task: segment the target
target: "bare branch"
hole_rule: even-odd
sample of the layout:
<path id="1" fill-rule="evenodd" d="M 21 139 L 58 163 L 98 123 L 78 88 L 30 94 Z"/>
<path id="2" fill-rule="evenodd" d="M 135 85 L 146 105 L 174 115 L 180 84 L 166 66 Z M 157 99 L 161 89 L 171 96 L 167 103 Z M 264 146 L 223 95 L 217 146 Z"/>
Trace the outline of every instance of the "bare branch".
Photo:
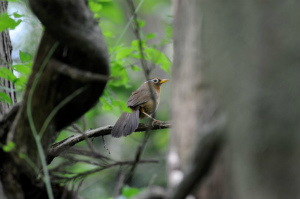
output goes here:
<path id="1" fill-rule="evenodd" d="M 110 134 L 113 126 L 109 125 L 107 126 L 106 126 L 84 132 L 84 134 L 80 134 L 71 136 L 63 140 L 52 145 L 49 151 L 47 160 L 48 164 L 57 156 L 62 152 L 68 149 L 73 146 L 77 143 L 82 141 L 86 138 L 97 137 L 101 136 L 108 135 Z M 157 123 L 153 123 L 153 127 L 149 124 L 140 123 L 138 128 L 137 128 L 135 132 L 145 131 L 150 128 L 152 130 L 164 129 L 172 127 L 170 122 L 159 122 Z"/>

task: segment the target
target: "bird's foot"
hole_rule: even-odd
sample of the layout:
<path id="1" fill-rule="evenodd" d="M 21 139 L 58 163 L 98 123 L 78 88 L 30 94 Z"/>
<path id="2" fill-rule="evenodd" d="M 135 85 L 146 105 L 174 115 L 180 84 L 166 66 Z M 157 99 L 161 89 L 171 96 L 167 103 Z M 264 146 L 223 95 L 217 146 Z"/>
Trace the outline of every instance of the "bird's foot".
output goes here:
<path id="1" fill-rule="evenodd" d="M 152 119 L 152 127 L 154 127 L 155 123 L 161 123 L 161 121 L 154 119 Z"/>

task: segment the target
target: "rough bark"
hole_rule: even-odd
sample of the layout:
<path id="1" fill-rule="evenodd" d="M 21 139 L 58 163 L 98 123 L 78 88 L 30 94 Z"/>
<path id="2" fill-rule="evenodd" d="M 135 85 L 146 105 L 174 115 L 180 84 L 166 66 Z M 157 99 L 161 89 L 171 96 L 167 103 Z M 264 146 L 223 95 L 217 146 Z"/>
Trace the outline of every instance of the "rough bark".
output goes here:
<path id="1" fill-rule="evenodd" d="M 12 125 L 9 132 L 3 133 L 7 138 L 7 142 L 11 141 L 15 143 L 16 147 L 11 153 L 4 153 L 0 160 L 4 160 L 2 167 L 2 174 L 1 178 L 4 191 L 8 198 L 46 198 L 47 196 L 44 184 L 37 176 L 32 167 L 29 166 L 25 160 L 19 157 L 19 153 L 24 153 L 39 169 L 41 165 L 40 159 L 29 121 L 29 118 L 33 120 L 34 126 L 38 135 L 48 117 L 52 114 L 52 117 L 41 138 L 41 143 L 46 156 L 49 148 L 58 135 L 58 131 L 77 119 L 97 102 L 105 87 L 107 78 L 102 81 L 97 80 L 83 81 L 77 79 L 70 75 L 57 70 L 57 64 L 60 63 L 69 67 L 74 67 L 74 70 L 83 71 L 90 75 L 92 73 L 109 77 L 108 54 L 105 42 L 98 24 L 93 20 L 93 15 L 84 1 L 80 0 L 74 1 L 65 0 L 61 1 L 30 0 L 30 4 L 34 12 L 45 26 L 45 31 L 41 40 L 38 51 L 35 57 L 32 72 L 29 78 L 27 86 L 22 103 Z M 76 198 L 77 196 L 57 184 L 53 183 L 52 186 L 55 198 Z M 28 115 L 31 110 L 32 116 Z M 62 105 L 64 100 L 66 103 Z"/>
<path id="2" fill-rule="evenodd" d="M 4 67 L 12 71 L 11 67 L 12 61 L 11 55 L 12 49 L 12 47 L 10 39 L 8 30 L 3 30 L 5 31 L 0 32 L 0 67 Z M 8 89 L 12 89 L 11 91 L 7 90 L 2 90 L 1 88 L 1 91 L 7 94 L 12 100 L 12 104 L 16 103 L 16 96 L 14 91 L 14 84 L 6 79 L 0 78 L 0 86 L 8 88 Z M 6 112 L 11 106 L 10 104 L 6 103 L 4 103 L 0 101 L 0 116 Z M 7 12 L 7 6 L 8 2 L 2 1 L 0 1 L 0 15 L 3 13 Z"/>
<path id="3" fill-rule="evenodd" d="M 12 49 L 12 47 L 8 31 L 4 30 L 4 31 L 0 32 L 0 67 L 4 67 L 10 69 L 8 70 L 12 70 L 10 66 L 12 63 L 11 55 Z M 0 101 L 0 118 L 1 118 L 3 114 L 7 112 L 11 106 L 10 104 L 6 103 Z M 2 78 L 0 78 L 0 85 L 1 87 L 5 87 L 9 89 L 14 89 L 14 84 L 7 80 Z M 3 182 L 1 178 L 2 173 L 1 168 L 0 170 L 0 198 L 7 199 L 3 186 Z M 0 15 L 3 13 L 7 12 L 7 8 L 8 2 L 2 1 L 0 1 Z M 15 93 L 14 91 L 4 90 L 0 90 L 5 93 L 9 96 L 11 97 L 13 103 L 17 102 L 16 101 Z M 4 140 L 3 136 L 4 132 L 0 131 L 0 143 L 2 144 Z M 0 164 L 0 169 L 2 166 L 3 160 L 2 158 L 1 158 Z M 0 157 L 2 157 L 3 152 L 0 148 Z M 0 124 L 3 125 L 5 124 Z"/>

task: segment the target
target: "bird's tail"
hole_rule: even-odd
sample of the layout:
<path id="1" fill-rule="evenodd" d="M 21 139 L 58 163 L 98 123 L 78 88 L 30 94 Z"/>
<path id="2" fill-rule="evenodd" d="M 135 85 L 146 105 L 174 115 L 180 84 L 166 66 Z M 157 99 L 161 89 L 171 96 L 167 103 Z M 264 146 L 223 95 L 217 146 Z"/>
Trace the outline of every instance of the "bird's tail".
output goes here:
<path id="1" fill-rule="evenodd" d="M 139 121 L 139 110 L 132 110 L 132 113 L 122 113 L 122 114 L 112 129 L 111 134 L 114 137 L 118 137 L 125 136 L 129 135 L 137 129 Z"/>

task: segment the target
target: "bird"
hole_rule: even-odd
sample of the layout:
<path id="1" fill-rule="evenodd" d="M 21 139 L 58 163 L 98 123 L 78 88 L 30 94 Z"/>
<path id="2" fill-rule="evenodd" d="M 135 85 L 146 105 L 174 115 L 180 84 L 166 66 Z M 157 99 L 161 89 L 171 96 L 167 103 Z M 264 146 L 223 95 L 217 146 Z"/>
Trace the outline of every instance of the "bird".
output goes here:
<path id="1" fill-rule="evenodd" d="M 128 136 L 138 128 L 139 119 L 143 119 L 143 118 L 147 117 L 151 118 L 154 122 L 158 122 L 151 115 L 156 111 L 160 102 L 160 95 L 161 85 L 170 79 L 162 79 L 155 77 L 146 81 L 135 91 L 131 95 L 128 100 L 126 105 L 133 111 L 131 113 L 123 112 L 112 129 L 111 133 L 112 137 L 117 137 Z M 152 89 L 148 86 L 150 85 Z M 153 92 L 153 95 L 150 93 Z"/>

